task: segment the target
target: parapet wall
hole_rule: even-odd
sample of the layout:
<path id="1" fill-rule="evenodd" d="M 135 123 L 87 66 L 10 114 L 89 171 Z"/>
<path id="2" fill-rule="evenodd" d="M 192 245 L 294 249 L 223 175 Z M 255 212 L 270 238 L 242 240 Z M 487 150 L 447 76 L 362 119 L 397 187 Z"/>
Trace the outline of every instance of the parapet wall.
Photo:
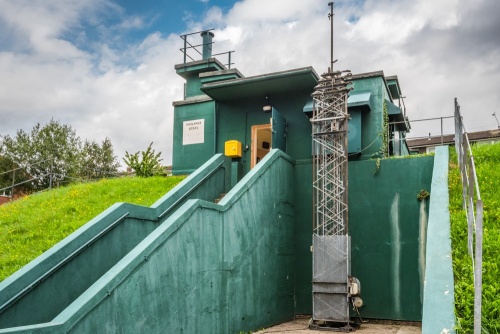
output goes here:
<path id="1" fill-rule="evenodd" d="M 432 193 L 430 202 L 429 219 L 427 237 L 427 249 L 424 292 L 422 333 L 455 333 L 454 296 L 454 280 L 453 275 L 450 224 L 448 182 L 448 169 L 449 155 L 448 146 L 436 147 L 435 153 L 434 172 L 432 180 Z"/>
<path id="2" fill-rule="evenodd" d="M 349 162 L 349 231 L 351 235 L 352 275 L 358 278 L 361 282 L 364 305 L 360 310 L 361 317 L 368 318 L 421 321 L 422 317 L 422 305 L 425 259 L 425 240 L 428 212 L 428 199 L 418 200 L 417 197 L 421 190 L 430 191 L 432 199 L 431 182 L 434 156 L 393 158 L 379 160 L 359 161 Z M 352 316 L 358 316 L 353 311 Z"/>

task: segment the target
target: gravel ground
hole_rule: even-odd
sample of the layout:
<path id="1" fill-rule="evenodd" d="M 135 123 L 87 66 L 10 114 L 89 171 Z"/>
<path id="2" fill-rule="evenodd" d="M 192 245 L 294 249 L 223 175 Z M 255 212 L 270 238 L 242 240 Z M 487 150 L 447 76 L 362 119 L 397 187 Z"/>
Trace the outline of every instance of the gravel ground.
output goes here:
<path id="1" fill-rule="evenodd" d="M 421 328 L 419 323 L 414 323 L 400 322 L 402 323 L 387 321 L 369 321 L 362 324 L 360 328 L 352 333 L 367 334 L 418 334 L 422 333 Z M 270 333 L 277 334 L 281 333 L 284 334 L 315 334 L 328 332 L 332 331 L 321 331 L 308 329 L 309 318 L 300 318 L 292 321 L 275 326 L 255 332 L 257 334 L 266 334 Z"/>

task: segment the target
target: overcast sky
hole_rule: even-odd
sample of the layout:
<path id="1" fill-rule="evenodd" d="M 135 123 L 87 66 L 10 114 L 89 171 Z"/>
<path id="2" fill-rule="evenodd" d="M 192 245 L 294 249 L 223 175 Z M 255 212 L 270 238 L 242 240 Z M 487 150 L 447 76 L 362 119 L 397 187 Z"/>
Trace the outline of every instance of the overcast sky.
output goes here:
<path id="1" fill-rule="evenodd" d="M 17 129 L 28 131 L 38 122 L 45 124 L 52 118 L 73 127 L 81 138 L 100 141 L 109 136 L 121 161 L 125 151 L 134 152 L 145 149 L 152 141 L 167 165 L 171 163 L 173 111 L 172 101 L 182 100 L 183 80 L 175 74 L 174 65 L 182 62 L 180 34 L 207 29 L 215 28 L 214 53 L 235 50 L 233 57 L 234 65 L 246 76 L 309 66 L 313 66 L 319 74 L 326 70 L 329 62 L 329 40 L 328 1 L 323 0 L 55 0 L 0 0 L 0 135 L 14 135 Z M 500 114 L 500 18 L 500 0 L 337 0 L 335 4 L 335 47 L 336 69 L 350 69 L 354 74 L 382 70 L 386 76 L 397 75 L 403 92 L 410 120 L 453 115 L 453 98 L 458 98 L 468 132 L 498 128 L 493 112 Z M 413 124 L 410 136 L 438 135 L 440 126 L 439 121 Z M 445 132 L 452 132 L 453 122 L 445 120 Z"/>

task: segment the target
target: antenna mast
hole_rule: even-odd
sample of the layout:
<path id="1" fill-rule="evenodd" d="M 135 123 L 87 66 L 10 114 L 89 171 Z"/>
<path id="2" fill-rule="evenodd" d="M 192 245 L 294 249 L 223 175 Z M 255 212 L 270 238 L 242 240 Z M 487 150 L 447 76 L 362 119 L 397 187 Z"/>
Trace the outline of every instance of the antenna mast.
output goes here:
<path id="1" fill-rule="evenodd" d="M 334 71 L 333 70 L 333 64 L 337 61 L 335 60 L 334 62 L 333 55 L 333 47 L 334 49 L 333 40 L 333 35 L 334 37 L 333 30 L 333 18 L 334 14 L 333 11 L 333 7 L 334 3 L 329 1 L 328 6 L 330 6 L 330 12 L 328 15 L 329 21 L 330 19 L 331 31 L 331 49 L 330 62 L 330 66 L 328 72 Z"/>
<path id="2" fill-rule="evenodd" d="M 322 74 L 313 94 L 313 117 L 311 117 L 313 146 L 313 196 L 314 211 L 313 224 L 313 317 L 310 323 L 310 329 L 335 329 L 349 332 L 355 328 L 350 326 L 349 307 L 350 302 L 358 308 L 363 304 L 359 295 L 359 281 L 350 275 L 350 239 L 348 232 L 348 118 L 347 102 L 351 75 L 350 71 L 333 71 L 333 41 L 333 2 L 329 2 L 330 12 L 328 16 L 331 26 L 331 51 L 330 66 L 327 73 Z"/>

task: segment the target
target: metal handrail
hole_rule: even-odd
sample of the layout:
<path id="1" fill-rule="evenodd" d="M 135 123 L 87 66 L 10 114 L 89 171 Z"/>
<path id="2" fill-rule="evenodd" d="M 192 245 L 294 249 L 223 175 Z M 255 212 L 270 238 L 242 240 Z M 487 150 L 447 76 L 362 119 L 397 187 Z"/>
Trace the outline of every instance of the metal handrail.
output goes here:
<path id="1" fill-rule="evenodd" d="M 192 49 L 202 57 L 202 52 L 197 48 L 207 45 L 211 45 L 216 42 L 205 43 L 193 45 L 187 40 L 187 37 L 193 35 L 211 31 L 216 30 L 214 28 L 201 31 L 185 34 L 179 36 L 183 41 L 183 47 L 179 49 L 183 54 L 183 64 L 185 65 L 188 57 L 192 62 L 196 60 L 187 53 L 188 49 Z M 229 70 L 234 63 L 231 60 L 231 55 L 236 51 L 232 50 L 216 54 L 212 54 L 212 58 L 213 57 L 226 54 L 228 55 L 228 61 L 225 65 Z"/>
<path id="2" fill-rule="evenodd" d="M 481 314 L 482 292 L 482 250 L 483 228 L 483 203 L 480 194 L 480 192 L 473 155 L 468 136 L 463 123 L 463 119 L 460 112 L 460 107 L 455 97 L 455 147 L 457 154 L 462 183 L 462 191 L 463 207 L 466 213 L 468 225 L 468 251 L 472 260 L 474 276 L 474 334 L 481 334 Z"/>

